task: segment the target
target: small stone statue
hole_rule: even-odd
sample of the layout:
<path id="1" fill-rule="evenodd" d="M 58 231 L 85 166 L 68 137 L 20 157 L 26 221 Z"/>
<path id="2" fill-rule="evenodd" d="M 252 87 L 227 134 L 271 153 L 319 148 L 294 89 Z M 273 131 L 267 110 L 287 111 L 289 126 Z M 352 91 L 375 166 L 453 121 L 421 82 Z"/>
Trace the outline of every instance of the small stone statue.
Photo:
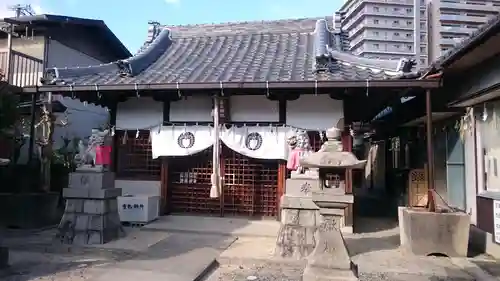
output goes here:
<path id="1" fill-rule="evenodd" d="M 82 140 L 78 145 L 78 153 L 75 157 L 74 160 L 77 166 L 76 170 L 104 171 L 106 167 L 103 165 L 97 164 L 96 161 L 97 156 L 96 152 L 98 148 L 104 145 L 109 134 L 109 130 L 92 129 L 92 133 L 89 139 L 86 148 Z"/>

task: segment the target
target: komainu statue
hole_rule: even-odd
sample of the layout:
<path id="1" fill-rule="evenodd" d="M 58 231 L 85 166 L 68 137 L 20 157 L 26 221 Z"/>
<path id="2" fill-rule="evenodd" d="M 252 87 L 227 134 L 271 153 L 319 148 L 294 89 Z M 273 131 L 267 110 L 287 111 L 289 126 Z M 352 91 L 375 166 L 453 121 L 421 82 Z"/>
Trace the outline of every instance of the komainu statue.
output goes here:
<path id="1" fill-rule="evenodd" d="M 290 176 L 294 178 L 299 177 L 317 177 L 317 172 L 315 169 L 311 169 L 304 167 L 301 163 L 301 159 L 309 156 L 313 152 L 311 146 L 309 137 L 306 131 L 300 131 L 296 134 L 288 138 L 287 142 L 290 148 L 290 152 L 287 163 L 287 169 L 292 171 Z"/>
<path id="2" fill-rule="evenodd" d="M 92 133 L 88 140 L 87 147 L 81 139 L 78 145 L 78 153 L 74 159 L 78 170 L 104 171 L 106 167 L 98 158 L 102 157 L 100 154 L 102 148 L 107 146 L 109 141 L 109 130 L 92 129 Z M 106 163 L 109 161 L 105 161 Z M 109 157 L 109 155 L 106 156 Z"/>

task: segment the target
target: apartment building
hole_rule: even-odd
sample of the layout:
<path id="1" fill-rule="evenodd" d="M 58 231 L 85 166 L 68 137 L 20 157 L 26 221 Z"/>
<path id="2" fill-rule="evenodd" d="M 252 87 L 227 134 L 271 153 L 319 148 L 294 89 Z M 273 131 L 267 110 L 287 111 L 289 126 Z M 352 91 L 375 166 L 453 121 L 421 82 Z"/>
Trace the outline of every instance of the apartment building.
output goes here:
<path id="1" fill-rule="evenodd" d="M 438 57 L 475 31 L 479 27 L 487 22 L 493 16 L 497 14 L 500 10 L 500 0 L 435 0 L 429 2 L 430 24 L 430 44 L 429 54 L 430 58 L 434 59 Z"/>
<path id="2" fill-rule="evenodd" d="M 347 33 L 350 40 L 350 51 L 355 54 L 362 56 L 371 58 L 390 59 L 399 59 L 403 56 L 411 56 L 416 58 L 416 62 L 420 66 L 428 64 L 428 22 L 427 5 L 425 0 L 348 0 L 343 5 L 337 14 L 340 14 L 342 21 L 342 28 Z"/>
<path id="3" fill-rule="evenodd" d="M 336 14 L 341 16 L 342 27 L 350 41 L 350 52 L 366 57 L 385 59 L 398 59 L 402 56 L 410 56 L 415 58 L 419 67 L 423 67 L 469 35 L 492 16 L 497 13 L 500 8 L 500 0 L 347 0 Z"/>

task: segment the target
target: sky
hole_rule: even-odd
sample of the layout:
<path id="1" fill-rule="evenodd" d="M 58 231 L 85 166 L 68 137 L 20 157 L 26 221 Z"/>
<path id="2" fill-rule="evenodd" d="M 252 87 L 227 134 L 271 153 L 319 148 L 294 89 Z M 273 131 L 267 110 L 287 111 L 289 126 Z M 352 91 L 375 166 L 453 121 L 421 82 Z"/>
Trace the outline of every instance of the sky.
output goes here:
<path id="1" fill-rule="evenodd" d="M 104 20 L 109 27 L 132 53 L 136 52 L 143 43 L 147 35 L 148 21 L 154 20 L 166 25 L 200 24 L 205 23 L 219 23 L 237 21 L 269 20 L 276 19 L 314 17 L 332 15 L 342 4 L 344 0 L 144 0 L 140 1 L 136 0 L 0 0 L 0 17 L 13 16 L 7 7 L 16 4 L 30 4 L 36 13 L 43 13 Z"/>

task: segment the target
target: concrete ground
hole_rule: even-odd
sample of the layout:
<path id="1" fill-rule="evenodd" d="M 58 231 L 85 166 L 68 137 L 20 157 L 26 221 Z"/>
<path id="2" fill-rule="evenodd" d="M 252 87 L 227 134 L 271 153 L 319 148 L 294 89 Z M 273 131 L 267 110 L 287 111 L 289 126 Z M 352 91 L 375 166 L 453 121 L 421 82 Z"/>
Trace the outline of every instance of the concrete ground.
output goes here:
<path id="1" fill-rule="evenodd" d="M 172 216 L 163 218 L 141 229 L 127 229 L 128 237 L 104 245 L 88 247 L 72 247 L 61 245 L 54 240 L 54 229 L 35 233 L 8 232 L 2 243 L 11 249 L 11 267 L 3 272 L 2 280 L 13 281 L 50 280 L 56 281 L 77 280 L 99 281 L 110 280 L 156 280 L 185 281 L 200 280 L 200 275 L 207 281 L 252 280 L 264 281 L 285 280 L 291 281 L 300 280 L 305 263 L 300 261 L 290 262 L 274 258 L 275 237 L 280 225 L 274 221 L 251 221 L 243 219 L 236 219 L 178 216 Z M 363 233 L 344 236 L 354 262 L 358 264 L 361 280 L 429 281 L 448 280 L 500 280 L 500 268 L 497 262 L 487 257 L 481 256 L 474 259 L 454 259 L 431 257 L 416 257 L 404 254 L 398 249 L 399 241 L 398 230 L 395 224 L 382 220 L 367 219 L 359 224 L 364 226 Z"/>

